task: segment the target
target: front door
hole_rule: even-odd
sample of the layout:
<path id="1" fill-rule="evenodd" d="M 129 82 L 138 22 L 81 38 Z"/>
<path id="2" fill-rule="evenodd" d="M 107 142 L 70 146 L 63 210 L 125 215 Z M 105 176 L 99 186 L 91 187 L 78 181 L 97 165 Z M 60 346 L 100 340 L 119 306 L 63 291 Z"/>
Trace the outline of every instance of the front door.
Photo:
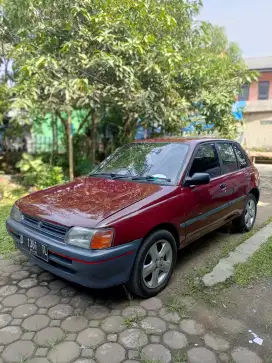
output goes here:
<path id="1" fill-rule="evenodd" d="M 208 173 L 211 178 L 210 184 L 183 188 L 182 192 L 183 196 L 185 215 L 186 215 L 185 220 L 181 227 L 185 228 L 186 240 L 186 244 L 213 230 L 219 226 L 225 218 L 230 196 L 222 175 L 221 164 L 219 158 L 217 149 L 214 143 L 206 143 L 198 146 L 190 167 L 187 176 L 191 176 L 195 173 Z"/>

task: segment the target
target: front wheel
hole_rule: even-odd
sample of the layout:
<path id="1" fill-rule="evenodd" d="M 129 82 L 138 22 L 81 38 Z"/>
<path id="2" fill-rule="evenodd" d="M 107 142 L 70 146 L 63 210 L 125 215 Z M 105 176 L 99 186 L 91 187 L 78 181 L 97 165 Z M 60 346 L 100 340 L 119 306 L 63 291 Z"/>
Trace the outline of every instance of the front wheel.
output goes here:
<path id="1" fill-rule="evenodd" d="M 156 295 L 165 288 L 169 281 L 173 271 L 177 256 L 177 247 L 176 242 L 173 236 L 169 231 L 163 230 L 158 230 L 145 239 L 139 250 L 133 267 L 128 287 L 134 294 L 146 298 L 151 297 Z"/>
<path id="2" fill-rule="evenodd" d="M 256 219 L 257 211 L 257 203 L 256 199 L 254 195 L 250 193 L 246 198 L 244 210 L 242 215 L 234 220 L 233 223 L 235 229 L 239 232 L 246 232 L 250 231 L 253 227 Z"/>

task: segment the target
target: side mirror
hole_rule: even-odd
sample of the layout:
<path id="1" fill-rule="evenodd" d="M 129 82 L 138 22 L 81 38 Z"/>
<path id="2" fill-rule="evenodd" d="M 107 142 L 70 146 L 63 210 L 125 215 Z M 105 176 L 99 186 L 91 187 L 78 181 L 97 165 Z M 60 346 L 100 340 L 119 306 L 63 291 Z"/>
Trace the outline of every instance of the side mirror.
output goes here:
<path id="1" fill-rule="evenodd" d="M 207 173 L 196 173 L 191 177 L 187 177 L 185 181 L 185 185 L 187 186 L 191 186 L 204 185 L 209 183 L 210 181 L 210 175 Z"/>

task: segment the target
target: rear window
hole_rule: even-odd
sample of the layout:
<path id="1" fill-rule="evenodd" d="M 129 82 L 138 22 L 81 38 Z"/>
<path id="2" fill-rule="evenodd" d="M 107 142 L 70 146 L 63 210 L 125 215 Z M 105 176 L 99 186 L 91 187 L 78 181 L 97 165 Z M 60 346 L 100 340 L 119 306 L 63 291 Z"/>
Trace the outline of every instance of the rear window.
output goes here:
<path id="1" fill-rule="evenodd" d="M 227 174 L 235 171 L 238 169 L 237 162 L 235 154 L 233 147 L 231 143 L 220 143 L 218 144 L 219 154 L 220 154 L 223 165 L 223 174 Z"/>
<path id="2" fill-rule="evenodd" d="M 240 169 L 244 168 L 248 166 L 248 160 L 245 154 L 238 146 L 234 144 L 235 145 L 233 145 L 238 162 L 238 165 Z"/>

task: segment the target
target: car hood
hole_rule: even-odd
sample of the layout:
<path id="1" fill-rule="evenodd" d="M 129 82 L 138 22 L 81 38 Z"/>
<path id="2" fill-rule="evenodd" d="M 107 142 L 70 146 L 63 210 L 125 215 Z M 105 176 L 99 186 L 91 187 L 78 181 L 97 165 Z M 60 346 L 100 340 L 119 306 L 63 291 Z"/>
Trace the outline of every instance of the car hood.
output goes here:
<path id="1" fill-rule="evenodd" d="M 111 215 L 151 195 L 160 191 L 163 187 L 159 185 L 144 183 L 139 183 L 122 180 L 115 180 L 92 177 L 78 178 L 72 182 L 33 193 L 19 200 L 16 204 L 24 214 L 51 222 L 67 226 L 95 227 L 101 221 Z"/>

